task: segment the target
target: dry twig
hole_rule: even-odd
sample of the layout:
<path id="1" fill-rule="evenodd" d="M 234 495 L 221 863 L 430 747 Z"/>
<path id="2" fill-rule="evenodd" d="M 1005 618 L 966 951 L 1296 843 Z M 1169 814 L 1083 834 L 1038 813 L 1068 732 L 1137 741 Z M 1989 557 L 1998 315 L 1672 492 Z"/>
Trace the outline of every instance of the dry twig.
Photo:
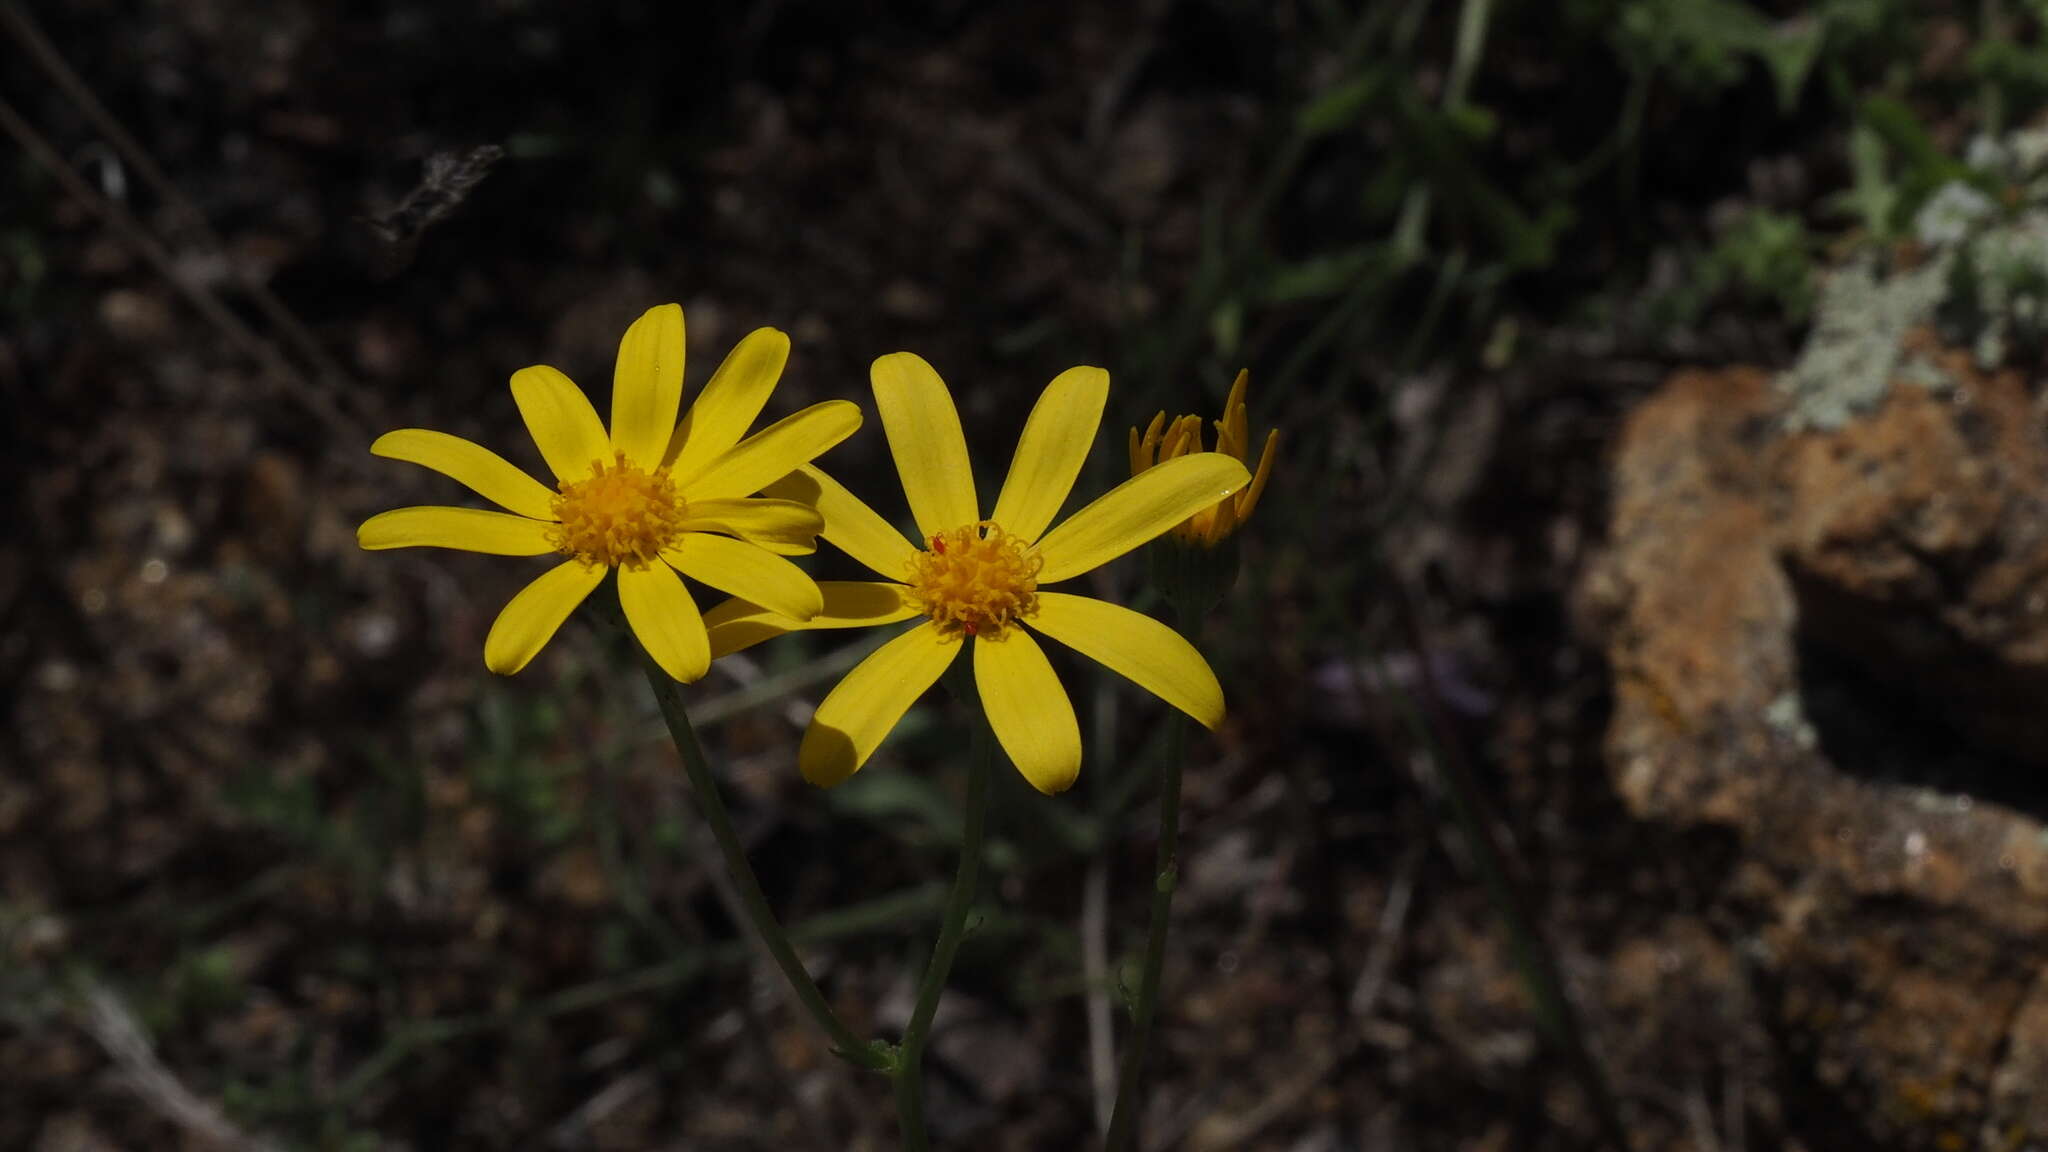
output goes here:
<path id="1" fill-rule="evenodd" d="M 1267 1126 L 1291 1113 L 1321 1085 L 1333 1070 L 1362 1045 L 1363 1025 L 1376 1011 L 1403 942 L 1417 876 L 1426 854 L 1427 840 L 1410 847 L 1400 860 L 1376 925 L 1375 938 L 1346 1007 L 1357 1026 L 1321 1050 L 1273 1087 L 1259 1102 L 1235 1117 L 1213 1112 L 1197 1123 L 1192 1116 L 1181 1117 L 1182 1123 L 1146 1142 L 1147 1152 L 1157 1152 L 1175 1145 L 1186 1131 L 1196 1130 L 1201 1147 L 1236 1148 L 1248 1146 Z"/>
<path id="2" fill-rule="evenodd" d="M 1089 1046 L 1088 1051 L 1093 1104 L 1098 1133 L 1108 1132 L 1114 1103 L 1116 1071 L 1112 1014 L 1109 995 L 1109 965 L 1107 955 L 1107 860 L 1099 852 L 1091 859 L 1084 883 L 1081 932 Z"/>
<path id="3" fill-rule="evenodd" d="M 26 12 L 16 3 L 0 3 L 0 16 L 21 45 L 80 112 L 86 116 L 126 162 L 140 174 L 153 191 L 185 218 L 193 234 L 227 264 L 263 315 L 312 364 L 318 376 L 332 388 L 353 388 L 350 378 L 324 350 L 305 325 L 255 274 L 233 259 L 232 251 L 213 229 L 202 210 L 171 181 L 151 155 L 98 98 Z"/>
<path id="4" fill-rule="evenodd" d="M 245 1132 L 228 1120 L 216 1106 L 196 1095 L 175 1077 L 158 1058 L 132 1013 L 113 991 L 90 980 L 83 989 L 79 1021 L 118 1068 L 123 1082 L 151 1112 L 199 1140 L 227 1152 L 279 1152 L 279 1145 Z"/>
<path id="5" fill-rule="evenodd" d="M 173 257 L 130 213 L 92 188 L 58 153 L 55 148 L 5 101 L 0 99 L 0 129 L 10 135 L 76 199 L 111 228 L 119 238 L 144 259 L 210 323 L 236 347 L 264 368 L 271 386 L 283 385 L 288 396 L 330 426 L 337 435 L 351 442 L 368 440 L 368 434 L 353 417 L 341 410 L 328 392 L 319 389 L 285 359 L 273 343 L 259 335 L 223 304 L 210 289 L 182 273 Z"/>

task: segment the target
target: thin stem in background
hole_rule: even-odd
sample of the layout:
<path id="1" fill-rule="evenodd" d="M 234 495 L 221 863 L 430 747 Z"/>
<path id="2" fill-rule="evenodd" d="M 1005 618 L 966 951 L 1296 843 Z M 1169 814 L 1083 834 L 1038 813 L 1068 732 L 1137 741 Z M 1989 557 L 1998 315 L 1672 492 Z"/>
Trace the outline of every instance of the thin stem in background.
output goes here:
<path id="1" fill-rule="evenodd" d="M 1470 850 L 1490 900 L 1507 928 L 1518 971 L 1535 1005 L 1537 1025 L 1565 1061 L 1586 1096 L 1603 1143 L 1617 1152 L 1633 1152 L 1633 1144 L 1605 1069 L 1595 1055 L 1567 987 L 1554 949 L 1532 912 L 1533 902 L 1515 873 L 1515 857 L 1498 832 L 1499 820 L 1456 738 L 1430 661 L 1431 647 L 1417 605 L 1397 583 L 1420 691 L 1413 694 L 1397 686 L 1413 735 L 1434 766 L 1444 802 Z"/>
<path id="2" fill-rule="evenodd" d="M 923 1114 L 921 1066 L 930 1028 L 960 943 L 977 888 L 985 829 L 988 789 L 996 745 L 987 720 L 977 706 L 970 706 L 975 716 L 963 807 L 963 833 L 959 865 L 943 914 L 941 929 L 919 988 L 911 1019 L 897 1050 L 893 1071 L 903 1150 L 907 1152 L 925 1152 L 928 1146 Z"/>
<path id="3" fill-rule="evenodd" d="M 1089 771 L 1088 788 L 1091 816 L 1088 863 L 1083 882 L 1080 928 L 1087 1032 L 1090 1094 L 1096 1136 L 1107 1135 L 1117 1089 L 1116 1016 L 1111 1003 L 1112 979 L 1109 944 L 1109 846 L 1114 840 L 1106 831 L 1117 823 L 1127 794 L 1111 785 L 1119 777 L 1138 777 L 1140 773 Z M 1104 750 L 1116 748 L 1120 717 L 1116 674 L 1097 664 L 1089 669 L 1093 679 L 1093 705 L 1088 746 Z M 1116 581 L 1106 567 L 1091 574 L 1092 591 L 1099 599 L 1117 600 Z"/>
<path id="4" fill-rule="evenodd" d="M 1981 85 L 1979 94 L 1980 132 L 1995 138 L 2003 132 L 2005 113 L 2004 94 L 1998 79 L 1987 75 Z M 1979 0 L 1979 34 L 1982 42 L 2000 42 L 2008 38 L 2009 32 L 2000 0 Z"/>
<path id="5" fill-rule="evenodd" d="M 1207 330 L 1206 325 L 1231 286 L 1244 280 L 1279 201 L 1310 153 L 1318 135 L 1306 127 L 1300 113 L 1326 94 L 1319 91 L 1307 95 L 1285 119 L 1287 126 L 1244 206 L 1231 213 L 1228 231 L 1195 271 L 1174 314 L 1164 322 L 1156 335 L 1130 352 L 1127 372 L 1137 380 L 1142 409 L 1168 406 L 1155 400 L 1181 377 Z M 1334 74 L 1347 75 L 1362 61 L 1382 30 L 1399 15 L 1406 31 L 1396 37 L 1411 36 L 1429 2 L 1420 0 L 1401 10 L 1390 4 L 1364 4 L 1337 49 Z"/>
<path id="6" fill-rule="evenodd" d="M 203 211 L 172 182 L 150 154 L 98 98 L 26 12 L 14 3 L 0 4 L 0 18 L 54 83 L 97 128 L 121 155 L 163 199 L 185 217 L 193 233 L 225 261 L 262 313 L 313 366 L 320 379 L 346 396 L 357 392 L 348 374 L 329 356 L 304 324 L 270 289 L 238 260 L 223 239 L 212 228 Z"/>
<path id="7" fill-rule="evenodd" d="M 211 290 L 181 272 L 173 256 L 124 208 L 95 191 L 58 153 L 54 147 L 5 101 L 0 99 L 0 130 L 4 130 L 73 197 L 99 218 L 166 280 L 199 314 L 221 331 L 230 343 L 261 366 L 267 374 L 262 381 L 269 386 L 290 385 L 279 390 L 326 423 L 339 438 L 352 442 L 367 439 L 367 434 L 353 417 L 342 410 L 327 391 L 316 389 L 310 380 L 287 360 L 272 342 L 259 335 L 224 305 Z"/>
<path id="8" fill-rule="evenodd" d="M 830 1039 L 836 1052 L 853 1063 L 879 1071 L 889 1068 L 887 1052 L 860 1039 L 840 1020 L 804 966 L 770 906 L 735 831 L 680 696 L 679 686 L 643 654 L 642 665 L 681 758 L 703 817 L 711 829 L 746 916 L 764 948 L 782 972 L 802 1005 Z"/>
<path id="9" fill-rule="evenodd" d="M 1141 1082 L 1154 1024 L 1178 868 L 1178 834 L 1182 777 L 1187 748 L 1187 719 L 1175 712 L 1168 717 L 1168 741 L 1160 769 L 1159 828 L 1147 942 L 1133 1012 L 1133 1021 L 1105 1143 L 1106 1152 L 1120 1152 L 1131 1147 L 1135 1139 Z M 1193 643 L 1198 643 L 1199 617 L 1191 612 L 1178 612 L 1180 631 Z"/>
<path id="10" fill-rule="evenodd" d="M 1091 1097 L 1097 1134 L 1108 1133 L 1116 1091 L 1117 1064 L 1114 1046 L 1114 1018 L 1109 997 L 1110 982 L 1107 940 L 1108 862 L 1099 847 L 1091 857 L 1084 881 L 1081 932 L 1084 983 L 1087 989 L 1086 1012 Z"/>

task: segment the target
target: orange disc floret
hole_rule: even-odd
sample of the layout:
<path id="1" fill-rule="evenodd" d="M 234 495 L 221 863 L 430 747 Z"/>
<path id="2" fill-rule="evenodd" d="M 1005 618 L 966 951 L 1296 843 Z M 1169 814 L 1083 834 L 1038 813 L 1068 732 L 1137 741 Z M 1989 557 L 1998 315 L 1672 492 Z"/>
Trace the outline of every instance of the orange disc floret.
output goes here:
<path id="1" fill-rule="evenodd" d="M 595 461 L 590 478 L 563 482 L 551 506 L 559 522 L 552 536 L 560 552 L 593 564 L 645 563 L 654 559 L 681 534 L 686 507 L 665 469 L 646 471 L 629 462 L 621 452 L 610 465 Z"/>
<path id="2" fill-rule="evenodd" d="M 1037 609 L 1036 585 L 1043 560 L 1020 539 L 988 520 L 932 535 L 929 550 L 919 553 L 912 561 L 909 583 L 911 594 L 925 615 L 949 636 L 1001 640 L 1015 621 L 1033 615 Z"/>

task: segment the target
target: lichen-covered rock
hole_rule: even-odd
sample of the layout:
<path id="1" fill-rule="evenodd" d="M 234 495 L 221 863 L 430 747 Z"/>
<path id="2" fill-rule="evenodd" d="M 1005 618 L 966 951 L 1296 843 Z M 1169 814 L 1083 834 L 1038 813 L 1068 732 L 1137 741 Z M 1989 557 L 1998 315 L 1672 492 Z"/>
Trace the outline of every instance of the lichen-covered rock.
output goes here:
<path id="1" fill-rule="evenodd" d="M 1921 328 L 1904 337 L 1883 394 L 1832 426 L 1791 418 L 1810 398 L 1753 369 L 1682 373 L 1631 416 L 1619 443 L 1609 553 L 1585 590 L 1605 628 L 1616 693 L 1606 752 L 1615 786 L 1637 817 L 1679 828 L 1724 828 L 1738 837 L 1746 880 L 1716 913 L 1755 970 L 1730 1036 L 1770 1035 L 1778 1067 L 1751 1087 L 1751 1103 L 1818 1147 L 2048 1149 L 2048 806 L 2048 450 L 2032 391 L 2016 372 L 1986 374 Z"/>

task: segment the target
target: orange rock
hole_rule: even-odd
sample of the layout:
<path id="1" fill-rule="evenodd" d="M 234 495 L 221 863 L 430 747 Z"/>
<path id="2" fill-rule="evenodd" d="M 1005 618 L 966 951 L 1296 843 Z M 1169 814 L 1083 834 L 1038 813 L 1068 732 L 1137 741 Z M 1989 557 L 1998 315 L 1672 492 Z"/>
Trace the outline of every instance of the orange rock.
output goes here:
<path id="1" fill-rule="evenodd" d="M 1729 1028 L 1774 1035 L 1800 1092 L 1831 1099 L 1780 1099 L 1773 1111 L 1856 1117 L 1876 1147 L 1993 1146 L 2003 1132 L 2048 1133 L 2048 750 L 2048 450 L 2029 383 L 2017 373 L 1984 374 L 1919 331 L 1902 348 L 1912 367 L 1874 407 L 1833 428 L 1794 431 L 1768 375 L 1755 369 L 1680 372 L 1630 416 L 1617 448 L 1609 545 L 1580 595 L 1603 628 L 1616 691 L 1605 753 L 1621 798 L 1639 818 L 1680 828 L 1721 828 L 1737 836 L 1750 881 L 1719 915 L 1755 946 L 1760 995 Z M 1648 975 L 1638 970 L 1609 995 L 1641 998 Z"/>

